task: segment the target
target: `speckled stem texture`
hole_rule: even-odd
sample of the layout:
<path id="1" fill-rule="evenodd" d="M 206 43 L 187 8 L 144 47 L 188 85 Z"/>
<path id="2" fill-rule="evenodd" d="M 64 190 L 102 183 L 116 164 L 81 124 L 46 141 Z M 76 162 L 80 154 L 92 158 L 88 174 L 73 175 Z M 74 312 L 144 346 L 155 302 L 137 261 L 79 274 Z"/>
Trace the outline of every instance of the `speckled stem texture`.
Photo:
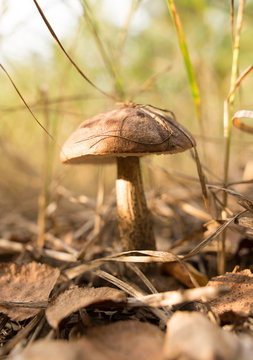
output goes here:
<path id="1" fill-rule="evenodd" d="M 120 234 L 123 242 L 123 248 L 125 251 L 130 250 L 153 250 L 156 248 L 155 241 L 150 213 L 147 207 L 142 181 L 139 159 L 138 157 L 118 157 L 118 175 L 116 183 L 118 217 Z"/>

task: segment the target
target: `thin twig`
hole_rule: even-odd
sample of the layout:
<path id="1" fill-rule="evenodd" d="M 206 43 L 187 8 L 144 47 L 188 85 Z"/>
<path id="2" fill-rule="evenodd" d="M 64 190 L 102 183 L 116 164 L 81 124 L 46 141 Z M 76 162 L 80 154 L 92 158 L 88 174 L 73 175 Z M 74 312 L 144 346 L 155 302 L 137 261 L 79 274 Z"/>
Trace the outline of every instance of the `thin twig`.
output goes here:
<path id="1" fill-rule="evenodd" d="M 35 116 L 32 111 L 31 109 L 25 100 L 20 92 L 9 74 L 2 64 L 0 62 L 0 66 L 5 73 L 16 91 L 23 102 L 25 106 L 32 116 L 37 123 L 47 134 L 54 142 L 55 143 L 57 144 L 55 140 L 52 136 L 47 130 L 40 122 Z M 59 145 L 57 146 L 60 148 L 62 148 Z"/>
<path id="2" fill-rule="evenodd" d="M 48 21 L 41 8 L 36 0 L 33 0 L 42 18 L 46 25 L 52 36 L 55 40 L 65 55 L 71 63 L 75 68 L 88 83 L 98 91 L 107 97 L 112 98 L 110 99 L 116 100 L 116 99 L 113 95 L 109 94 L 102 90 L 93 83 L 84 73 L 78 66 L 70 56 L 64 48 L 57 36 L 52 27 Z"/>

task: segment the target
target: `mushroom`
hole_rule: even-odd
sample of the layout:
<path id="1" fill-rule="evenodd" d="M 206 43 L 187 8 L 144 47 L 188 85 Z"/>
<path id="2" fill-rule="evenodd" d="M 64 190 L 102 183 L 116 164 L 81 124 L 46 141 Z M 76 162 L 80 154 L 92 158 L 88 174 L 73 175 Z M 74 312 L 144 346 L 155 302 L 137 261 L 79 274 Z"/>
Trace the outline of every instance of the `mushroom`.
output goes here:
<path id="1" fill-rule="evenodd" d="M 173 118 L 170 112 L 165 112 L 151 106 L 131 104 L 127 106 L 97 115 L 85 121 L 75 130 L 62 147 L 61 158 L 62 163 L 107 163 L 117 160 L 117 168 L 116 193 L 119 229 L 124 250 L 151 250 L 156 249 L 155 241 L 151 217 L 146 202 L 142 181 L 139 158 L 144 155 L 155 154 L 171 154 L 184 151 L 196 145 L 195 141 L 188 131 Z"/>

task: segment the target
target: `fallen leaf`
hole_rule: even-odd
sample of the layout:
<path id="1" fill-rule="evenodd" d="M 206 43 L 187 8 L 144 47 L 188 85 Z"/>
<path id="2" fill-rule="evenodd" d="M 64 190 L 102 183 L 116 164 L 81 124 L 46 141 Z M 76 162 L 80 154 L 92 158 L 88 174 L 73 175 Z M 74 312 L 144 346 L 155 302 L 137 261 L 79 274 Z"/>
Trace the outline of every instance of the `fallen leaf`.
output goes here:
<path id="1" fill-rule="evenodd" d="M 70 315 L 74 312 L 82 308 L 92 305 L 97 304 L 104 305 L 108 305 L 112 306 L 113 303 L 126 303 L 126 296 L 124 292 L 119 290 L 108 287 L 92 288 L 81 288 L 75 287 L 69 290 L 68 290 L 61 294 L 54 300 L 50 303 L 46 311 L 46 316 L 49 323 L 53 328 L 57 328 L 61 320 Z"/>
<path id="2" fill-rule="evenodd" d="M 250 270 L 247 269 L 240 272 L 234 273 L 227 273 L 223 275 L 213 278 L 208 282 L 208 285 L 213 286 L 227 286 L 231 291 L 224 295 L 212 300 L 210 303 L 212 309 L 220 318 L 224 323 L 232 322 L 239 319 L 248 317 L 249 316 L 253 316 L 253 275 Z"/>
<path id="3" fill-rule="evenodd" d="M 181 264 L 183 263 L 175 262 L 170 262 L 172 263 L 167 263 L 163 264 L 162 269 L 165 274 L 169 274 L 186 286 L 189 288 L 194 288 L 196 285 L 196 283 L 200 286 L 204 286 L 207 284 L 208 280 L 205 275 L 204 275 L 195 268 L 189 263 Z M 195 279 L 195 283 L 194 285 L 193 282 Z M 194 279 L 193 281 L 192 282 L 192 278 Z"/>
<path id="4" fill-rule="evenodd" d="M 37 308 L 23 307 L 17 307 L 11 305 L 12 302 L 28 303 L 31 307 L 33 303 L 47 301 L 50 293 L 55 284 L 60 273 L 58 269 L 50 267 L 49 265 L 32 262 L 26 265 L 17 265 L 13 263 L 6 263 L 0 264 L 0 286 L 1 290 L 0 299 L 0 303 L 6 303 L 11 302 L 9 306 L 0 305 L 0 312 L 8 315 L 13 321 L 21 321 L 36 315 L 41 310 Z"/>
<path id="5" fill-rule="evenodd" d="M 11 360 L 53 360 L 57 359 L 66 360 L 110 360 L 108 357 L 96 349 L 92 343 L 85 339 L 77 341 L 51 340 L 41 340 L 34 343 L 29 346 L 23 351 L 13 356 Z"/>
<path id="6" fill-rule="evenodd" d="M 210 321 L 207 317 L 200 313 L 196 312 L 183 312 L 177 311 L 168 322 L 164 348 L 164 359 L 169 360 L 176 360 L 180 359 L 189 360 L 211 360 L 215 359 L 230 360 L 248 360 L 252 358 L 253 346 L 253 341 L 251 337 L 247 336 L 239 336 L 222 329 Z"/>
<path id="7" fill-rule="evenodd" d="M 87 331 L 86 337 L 92 342 L 96 349 L 107 355 L 109 359 L 136 360 L 158 360 L 162 359 L 162 349 L 164 341 L 164 334 L 158 327 L 151 324 L 132 320 L 120 321 L 107 325 L 92 328 Z"/>
<path id="8" fill-rule="evenodd" d="M 87 335 L 81 338 L 77 341 L 49 340 L 43 340 L 33 343 L 23 351 L 15 355 L 11 360 L 53 360 L 57 359 L 66 360 L 152 360 L 162 360 L 162 350 L 164 339 L 164 333 L 157 327 L 147 323 L 143 323 L 136 321 L 130 320 L 128 321 L 121 321 L 107 325 L 95 327 L 87 331 Z"/>

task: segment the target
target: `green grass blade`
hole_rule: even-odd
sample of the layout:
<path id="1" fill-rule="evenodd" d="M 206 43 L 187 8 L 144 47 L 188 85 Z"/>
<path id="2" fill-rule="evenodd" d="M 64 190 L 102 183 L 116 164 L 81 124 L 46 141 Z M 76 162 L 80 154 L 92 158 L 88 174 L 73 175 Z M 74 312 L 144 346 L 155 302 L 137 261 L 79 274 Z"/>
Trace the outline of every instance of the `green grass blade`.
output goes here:
<path id="1" fill-rule="evenodd" d="M 174 0 L 167 0 L 167 4 L 169 9 L 170 14 L 177 32 L 180 47 L 183 59 L 184 59 L 185 66 L 187 73 L 192 94 L 194 100 L 196 116 L 200 126 L 202 132 L 203 134 L 203 127 L 201 118 L 200 103 L 201 105 L 199 89 L 197 83 L 192 65 L 189 54 L 188 48 L 186 43 L 183 29 L 181 21 L 178 13 L 175 6 Z"/>

